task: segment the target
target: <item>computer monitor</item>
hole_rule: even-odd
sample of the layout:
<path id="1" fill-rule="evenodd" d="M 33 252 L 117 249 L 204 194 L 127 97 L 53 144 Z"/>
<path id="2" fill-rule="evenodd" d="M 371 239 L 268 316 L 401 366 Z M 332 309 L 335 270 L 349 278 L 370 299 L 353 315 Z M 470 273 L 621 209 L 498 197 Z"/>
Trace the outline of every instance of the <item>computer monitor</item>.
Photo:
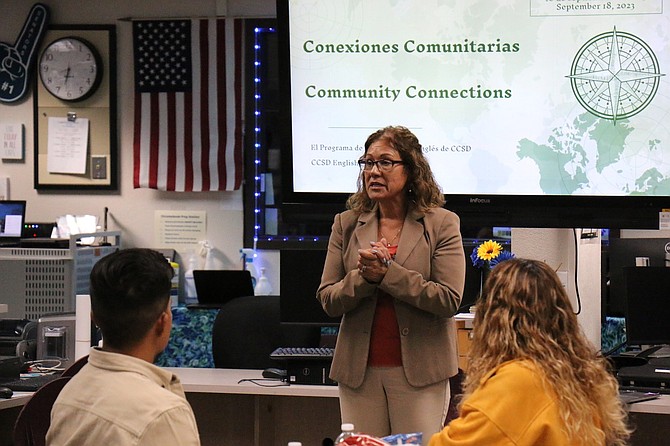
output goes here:
<path id="1" fill-rule="evenodd" d="M 0 200 L 0 242 L 7 241 L 20 240 L 23 228 L 23 223 L 25 219 L 26 205 L 26 201 L 14 200 Z"/>
<path id="2" fill-rule="evenodd" d="M 666 257 L 670 251 L 670 238 L 610 238 L 607 248 L 607 272 L 609 280 L 604 295 L 606 316 L 617 317 L 624 317 L 626 312 L 626 304 L 623 268 L 628 267 L 635 267 L 638 262 L 647 263 L 651 267 L 666 267 Z"/>
<path id="3" fill-rule="evenodd" d="M 657 345 L 670 344 L 670 268 L 661 266 L 662 267 L 624 267 L 623 271 L 626 295 L 626 337 L 628 345 Z"/>
<path id="4" fill-rule="evenodd" d="M 280 319 L 282 323 L 329 326 L 338 326 L 341 318 L 332 318 L 326 314 L 316 296 L 321 279 L 327 251 L 321 250 L 282 249 L 280 253 Z"/>

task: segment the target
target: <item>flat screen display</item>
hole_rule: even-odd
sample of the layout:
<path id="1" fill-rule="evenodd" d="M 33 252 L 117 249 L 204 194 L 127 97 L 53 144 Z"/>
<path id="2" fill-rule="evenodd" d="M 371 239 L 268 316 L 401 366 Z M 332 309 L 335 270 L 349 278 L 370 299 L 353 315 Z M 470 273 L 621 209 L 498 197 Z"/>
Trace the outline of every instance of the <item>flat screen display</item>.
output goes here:
<path id="1" fill-rule="evenodd" d="M 625 267 L 624 272 L 626 287 L 626 337 L 628 345 L 639 345 L 670 344 L 670 293 L 670 268 L 662 267 Z"/>
<path id="2" fill-rule="evenodd" d="M 606 263 L 608 278 L 605 296 L 605 311 L 607 316 L 620 317 L 625 317 L 626 309 L 626 291 L 624 275 L 624 269 L 628 267 L 634 267 L 641 262 L 652 267 L 661 267 L 670 266 L 670 238 L 610 238 L 609 242 L 606 247 L 607 256 Z"/>
<path id="3" fill-rule="evenodd" d="M 331 318 L 326 314 L 316 296 L 318 288 L 320 284 L 327 251 L 323 250 L 313 250 L 285 249 L 280 251 L 280 319 L 282 323 L 328 326 L 339 325 L 340 318 Z"/>
<path id="4" fill-rule="evenodd" d="M 22 233 L 26 207 L 26 201 L 18 201 L 0 200 L 0 237 L 5 238 L 20 238 Z"/>
<path id="5" fill-rule="evenodd" d="M 337 202 L 355 190 L 364 141 L 371 132 L 388 125 L 405 125 L 417 135 L 447 200 L 447 208 L 466 211 L 501 206 L 514 221 L 516 208 L 527 218 L 530 210 L 551 204 L 567 218 L 537 214 L 534 219 L 562 227 L 621 219 L 621 227 L 655 227 L 670 190 L 670 13 L 663 0 L 621 2 L 566 0 L 559 1 L 357 0 L 341 1 L 277 0 L 282 80 L 287 110 L 286 139 L 286 201 L 323 202 L 324 193 Z M 578 208 L 587 215 L 580 219 L 569 213 Z M 639 211 L 621 216 L 620 208 L 635 208 Z M 503 225 L 511 221 L 493 221 Z"/>

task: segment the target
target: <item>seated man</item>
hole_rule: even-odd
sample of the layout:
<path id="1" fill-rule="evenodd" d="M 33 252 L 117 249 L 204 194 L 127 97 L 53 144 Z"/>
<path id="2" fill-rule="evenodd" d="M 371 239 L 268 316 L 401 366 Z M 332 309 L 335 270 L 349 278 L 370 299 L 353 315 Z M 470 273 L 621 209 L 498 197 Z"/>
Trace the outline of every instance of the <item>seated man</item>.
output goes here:
<path id="1" fill-rule="evenodd" d="M 91 349 L 88 362 L 68 383 L 59 394 L 51 413 L 51 425 L 47 435 L 47 444 L 53 446 L 93 444 L 100 445 L 138 445 L 183 446 L 200 444 L 195 418 L 178 377 L 154 365 L 153 361 L 167 345 L 172 325 L 169 293 L 174 272 L 164 257 L 154 250 L 134 248 L 117 251 L 99 260 L 92 268 L 90 286 L 92 320 L 102 331 L 103 347 Z"/>

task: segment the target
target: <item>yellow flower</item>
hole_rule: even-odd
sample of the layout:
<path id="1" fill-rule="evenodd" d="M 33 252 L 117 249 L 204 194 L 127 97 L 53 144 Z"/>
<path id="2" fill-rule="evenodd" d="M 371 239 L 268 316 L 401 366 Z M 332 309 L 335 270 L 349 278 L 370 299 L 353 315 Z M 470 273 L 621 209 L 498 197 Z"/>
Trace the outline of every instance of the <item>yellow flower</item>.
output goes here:
<path id="1" fill-rule="evenodd" d="M 503 249 L 503 247 L 497 242 L 491 240 L 484 242 L 478 247 L 477 252 L 477 256 L 481 259 L 485 261 L 489 261 L 499 256 Z"/>

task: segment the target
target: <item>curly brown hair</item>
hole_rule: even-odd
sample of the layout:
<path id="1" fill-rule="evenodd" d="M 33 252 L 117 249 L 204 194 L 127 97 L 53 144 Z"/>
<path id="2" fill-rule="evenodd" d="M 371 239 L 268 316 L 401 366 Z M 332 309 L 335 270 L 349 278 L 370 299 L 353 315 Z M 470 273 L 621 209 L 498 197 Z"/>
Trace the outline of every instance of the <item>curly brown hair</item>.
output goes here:
<path id="1" fill-rule="evenodd" d="M 469 365 L 465 381 L 464 399 L 474 391 L 485 374 L 504 362 L 511 360 L 530 360 L 543 374 L 544 385 L 550 387 L 558 397 L 558 403 L 566 433 L 576 444 L 595 445 L 625 445 L 630 433 L 626 423 L 627 414 L 618 396 L 618 385 L 610 370 L 606 359 L 599 355 L 582 332 L 568 296 L 555 272 L 545 262 L 516 258 L 499 263 L 491 272 L 485 284 L 481 300 L 477 304 L 473 332 L 473 345 L 469 354 Z"/>
<path id="2" fill-rule="evenodd" d="M 410 130 L 402 126 L 389 126 L 378 130 L 370 135 L 365 142 L 365 155 L 372 144 L 380 140 L 385 142 L 398 151 L 408 178 L 405 190 L 409 206 L 425 211 L 431 208 L 443 206 L 445 202 L 443 194 L 434 177 L 428 161 L 423 154 L 422 147 L 417 138 Z M 368 196 L 365 188 L 363 172 L 360 172 L 357 182 L 357 191 L 347 199 L 347 208 L 360 212 L 369 212 L 374 208 L 375 202 Z"/>

